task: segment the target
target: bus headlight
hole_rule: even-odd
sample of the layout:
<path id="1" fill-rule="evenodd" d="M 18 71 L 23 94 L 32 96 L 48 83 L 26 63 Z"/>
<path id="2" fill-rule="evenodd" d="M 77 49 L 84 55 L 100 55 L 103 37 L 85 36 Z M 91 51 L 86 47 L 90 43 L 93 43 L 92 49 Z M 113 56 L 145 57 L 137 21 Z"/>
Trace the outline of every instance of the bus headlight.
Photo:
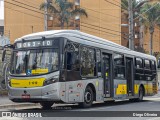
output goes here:
<path id="1" fill-rule="evenodd" d="M 59 80 L 57 79 L 59 78 L 51 78 L 44 81 L 44 86 L 54 83 Z"/>

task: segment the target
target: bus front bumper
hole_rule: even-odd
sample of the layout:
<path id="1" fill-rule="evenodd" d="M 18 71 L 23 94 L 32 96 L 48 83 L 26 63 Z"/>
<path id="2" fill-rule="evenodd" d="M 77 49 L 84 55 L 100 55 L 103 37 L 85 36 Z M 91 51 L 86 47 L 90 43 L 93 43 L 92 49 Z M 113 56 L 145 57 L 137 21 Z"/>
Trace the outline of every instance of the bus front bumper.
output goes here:
<path id="1" fill-rule="evenodd" d="M 34 102 L 49 101 L 60 101 L 59 92 L 58 93 L 59 89 L 59 84 L 57 83 L 53 83 L 55 84 L 51 84 L 46 86 L 41 87 L 27 88 L 17 88 L 9 87 L 9 91 L 8 93 L 9 99 L 13 101 L 14 102 Z"/>

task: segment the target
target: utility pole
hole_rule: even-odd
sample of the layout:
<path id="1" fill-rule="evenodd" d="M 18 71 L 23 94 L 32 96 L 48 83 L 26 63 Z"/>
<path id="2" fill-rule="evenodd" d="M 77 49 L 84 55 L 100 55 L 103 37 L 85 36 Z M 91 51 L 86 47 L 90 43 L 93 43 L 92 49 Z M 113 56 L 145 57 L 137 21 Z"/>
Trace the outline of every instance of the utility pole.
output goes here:
<path id="1" fill-rule="evenodd" d="M 47 6 L 48 2 L 49 1 L 45 0 L 45 4 L 46 4 L 44 11 L 44 31 L 47 31 L 48 26 L 47 21 L 48 23 L 47 18 L 48 20 L 48 15 L 46 14 L 48 14 L 47 10 Z"/>
<path id="2" fill-rule="evenodd" d="M 129 49 L 134 50 L 134 26 L 133 13 L 133 4 L 132 6 L 133 0 L 128 0 L 128 4 L 129 18 Z"/>

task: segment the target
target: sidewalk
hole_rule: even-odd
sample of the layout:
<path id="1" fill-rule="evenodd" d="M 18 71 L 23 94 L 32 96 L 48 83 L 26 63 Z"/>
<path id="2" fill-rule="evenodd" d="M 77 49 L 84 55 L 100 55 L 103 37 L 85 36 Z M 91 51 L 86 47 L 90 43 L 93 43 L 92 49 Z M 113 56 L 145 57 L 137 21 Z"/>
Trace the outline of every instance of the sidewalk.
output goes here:
<path id="1" fill-rule="evenodd" d="M 0 95 L 0 107 L 1 111 L 2 109 L 6 109 L 10 108 L 8 109 L 12 108 L 12 109 L 20 107 L 28 107 L 33 106 L 31 107 L 35 106 L 39 106 L 39 104 L 31 103 L 17 103 L 13 102 L 10 100 L 9 99 L 7 95 Z"/>
<path id="2" fill-rule="evenodd" d="M 9 99 L 7 95 L 0 95 L 0 106 L 6 104 L 13 104 L 15 103 L 10 100 Z"/>

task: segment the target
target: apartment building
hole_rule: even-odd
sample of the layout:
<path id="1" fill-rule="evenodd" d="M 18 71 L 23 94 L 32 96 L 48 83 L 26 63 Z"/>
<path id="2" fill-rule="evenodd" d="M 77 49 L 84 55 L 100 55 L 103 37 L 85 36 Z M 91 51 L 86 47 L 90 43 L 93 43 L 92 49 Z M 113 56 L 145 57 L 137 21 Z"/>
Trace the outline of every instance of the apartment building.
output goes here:
<path id="1" fill-rule="evenodd" d="M 13 43 L 15 39 L 27 34 L 29 34 L 35 32 L 39 32 L 44 30 L 44 16 L 43 11 L 39 10 L 39 8 L 40 4 L 45 0 L 5 0 L 4 3 L 4 16 L 5 36 L 7 36 L 10 38 L 11 42 L 12 43 Z"/>
<path id="2" fill-rule="evenodd" d="M 88 15 L 88 18 L 81 16 L 82 17 L 76 16 L 75 18 L 69 27 L 65 27 L 65 29 L 74 29 L 107 39 L 116 43 L 121 44 L 121 1 L 113 0 L 114 1 L 106 0 L 94 0 L 96 1 L 90 0 L 69 0 L 74 3 L 75 3 L 75 7 L 79 7 L 83 8 L 87 11 Z M 44 29 L 44 16 L 43 11 L 40 11 L 39 8 L 40 4 L 45 1 L 43 0 L 11 0 L 5 0 L 5 16 L 4 14 L 5 22 L 5 28 L 6 34 L 9 34 L 12 43 L 17 38 L 24 35 L 29 33 L 43 31 Z M 55 18 L 49 15 L 48 20 L 48 30 L 53 30 L 60 29 L 59 21 Z"/>
<path id="3" fill-rule="evenodd" d="M 135 22 L 134 27 L 135 34 L 134 35 L 134 42 L 135 50 L 147 53 L 149 53 L 150 47 L 150 35 L 149 30 L 146 30 L 144 26 L 140 24 L 139 23 L 138 19 L 133 22 Z M 129 33 L 128 29 L 129 31 L 128 24 L 128 14 L 125 14 L 125 12 L 122 12 L 122 18 L 121 16 L 122 25 L 121 29 L 122 35 L 122 44 L 123 46 L 127 46 L 127 48 L 129 44 L 128 37 Z M 156 26 L 154 31 L 153 40 L 153 52 L 155 53 L 160 52 L 160 28 L 157 26 Z M 151 4 L 157 2 L 157 0 L 151 0 L 150 3 Z"/>

